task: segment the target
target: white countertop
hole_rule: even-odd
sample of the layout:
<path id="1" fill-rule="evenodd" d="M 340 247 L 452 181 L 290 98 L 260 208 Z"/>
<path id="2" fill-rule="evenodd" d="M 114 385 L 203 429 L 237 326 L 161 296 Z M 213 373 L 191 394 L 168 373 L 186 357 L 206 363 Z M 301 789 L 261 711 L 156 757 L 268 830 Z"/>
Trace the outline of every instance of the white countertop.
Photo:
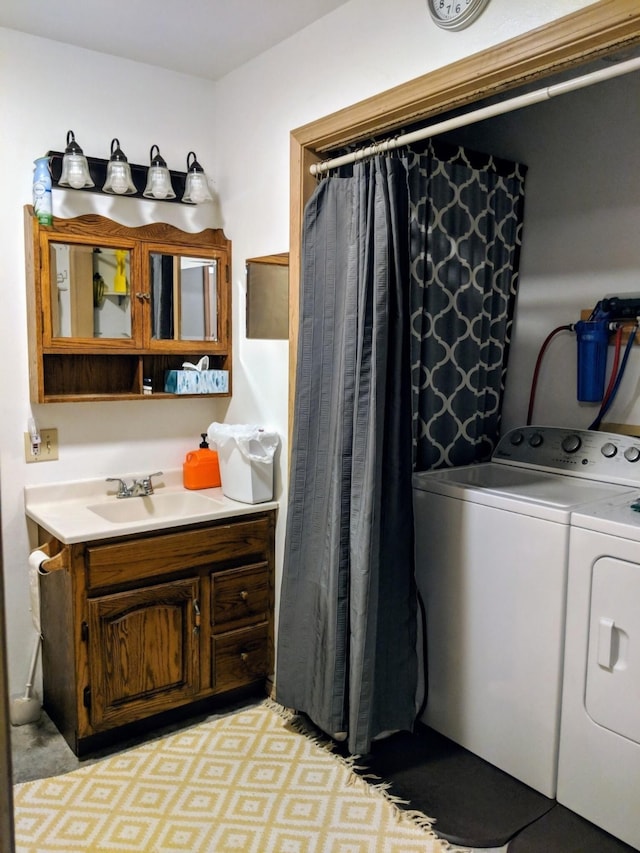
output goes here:
<path id="1" fill-rule="evenodd" d="M 26 515 L 60 541 L 67 544 L 118 537 L 142 532 L 162 530 L 237 516 L 247 515 L 278 508 L 277 500 L 254 504 L 242 503 L 226 497 L 220 488 L 189 490 L 183 487 L 181 469 L 164 472 L 162 476 L 153 478 L 154 494 L 151 498 L 142 497 L 116 498 L 118 483 L 106 482 L 105 478 L 49 484 L 25 486 L 24 493 Z M 180 507 L 174 515 L 156 507 L 154 497 L 159 505 L 166 503 Z M 121 477 L 128 483 L 134 478 L 141 479 L 140 473 Z M 119 519 L 111 521 L 101 515 L 102 510 L 108 515 L 113 513 Z M 129 511 L 135 518 L 128 519 Z"/>

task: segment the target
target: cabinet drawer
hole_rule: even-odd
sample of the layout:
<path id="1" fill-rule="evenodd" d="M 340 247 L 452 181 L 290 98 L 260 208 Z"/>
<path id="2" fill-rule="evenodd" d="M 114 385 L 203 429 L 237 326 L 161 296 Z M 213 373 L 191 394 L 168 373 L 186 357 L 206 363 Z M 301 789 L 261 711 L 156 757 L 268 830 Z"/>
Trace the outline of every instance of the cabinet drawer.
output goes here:
<path id="1" fill-rule="evenodd" d="M 256 519 L 223 523 L 210 527 L 174 533 L 157 535 L 103 545 L 87 546 L 85 554 L 88 589 L 95 589 L 158 577 L 159 575 L 205 565 L 244 563 L 252 559 L 256 561 L 269 559 L 271 521 L 267 515 Z"/>
<path id="2" fill-rule="evenodd" d="M 222 571 L 211 576 L 211 588 L 212 600 L 211 605 L 212 623 L 214 631 L 229 630 L 231 623 L 235 623 L 233 627 L 240 627 L 266 619 L 269 608 L 269 585 L 268 564 L 266 562 L 241 568 Z"/>
<path id="3" fill-rule="evenodd" d="M 269 675 L 269 651 L 268 626 L 266 622 L 252 628 L 229 632 L 212 638 L 212 682 L 216 692 L 227 690 L 246 685 Z"/>

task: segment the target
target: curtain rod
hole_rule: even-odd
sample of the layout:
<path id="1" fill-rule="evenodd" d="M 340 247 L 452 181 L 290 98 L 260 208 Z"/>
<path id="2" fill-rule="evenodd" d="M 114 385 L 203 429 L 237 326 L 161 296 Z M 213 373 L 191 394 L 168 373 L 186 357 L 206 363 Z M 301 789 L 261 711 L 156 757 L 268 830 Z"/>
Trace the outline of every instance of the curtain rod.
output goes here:
<path id="1" fill-rule="evenodd" d="M 640 57 L 633 59 L 526 94 L 522 95 L 425 127 L 421 129 L 375 143 L 342 156 L 311 165 L 310 169 L 311 175 L 320 175 L 334 168 L 353 163 L 372 156 L 399 148 L 457 128 L 463 127 L 562 95 L 640 69 Z"/>

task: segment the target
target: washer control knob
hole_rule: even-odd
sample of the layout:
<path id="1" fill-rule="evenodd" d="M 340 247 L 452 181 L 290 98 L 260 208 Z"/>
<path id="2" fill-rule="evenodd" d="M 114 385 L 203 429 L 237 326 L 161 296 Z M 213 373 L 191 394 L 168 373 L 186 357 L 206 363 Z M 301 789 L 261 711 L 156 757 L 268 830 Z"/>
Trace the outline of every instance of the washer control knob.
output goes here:
<path id="1" fill-rule="evenodd" d="M 637 462 L 640 458 L 640 449 L 636 446 L 631 446 L 625 450 L 624 455 L 625 459 L 630 462 L 633 463 Z"/>
<path id="2" fill-rule="evenodd" d="M 534 448 L 540 447 L 543 443 L 543 436 L 539 433 L 533 433 L 529 439 L 529 445 Z"/>
<path id="3" fill-rule="evenodd" d="M 561 443 L 561 446 L 564 452 L 571 454 L 577 452 L 580 448 L 582 444 L 582 440 L 577 434 L 571 434 L 565 437 L 564 437 Z"/>
<path id="4" fill-rule="evenodd" d="M 613 458 L 617 453 L 617 447 L 611 442 L 607 442 L 602 446 L 601 451 L 602 455 L 608 458 Z"/>
<path id="5" fill-rule="evenodd" d="M 511 434 L 510 439 L 510 443 L 514 446 L 518 446 L 522 443 L 524 439 L 524 435 L 521 431 L 517 430 Z"/>

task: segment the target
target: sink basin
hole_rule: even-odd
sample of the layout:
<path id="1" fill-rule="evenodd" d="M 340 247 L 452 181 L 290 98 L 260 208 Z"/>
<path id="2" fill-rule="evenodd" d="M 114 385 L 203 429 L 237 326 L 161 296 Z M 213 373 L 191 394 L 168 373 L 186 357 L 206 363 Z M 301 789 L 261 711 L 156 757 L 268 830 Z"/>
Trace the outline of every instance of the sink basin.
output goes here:
<path id="1" fill-rule="evenodd" d="M 106 487 L 104 477 L 75 481 L 25 486 L 25 511 L 28 519 L 64 544 L 84 543 L 118 538 L 135 534 L 215 522 L 229 518 L 260 513 L 277 508 L 277 501 L 271 501 L 255 505 L 233 500 L 225 495 L 221 487 L 189 490 L 183 486 L 183 467 L 166 470 L 151 496 L 118 499 L 113 488 Z M 125 482 L 137 476 L 129 473 L 125 475 Z"/>
<path id="2" fill-rule="evenodd" d="M 88 509 L 105 520 L 115 524 L 121 524 L 156 519 L 188 519 L 193 516 L 199 516 L 215 511 L 221 503 L 214 498 L 191 492 L 157 492 L 149 496 L 118 499 L 114 497 L 97 504 L 88 505 Z"/>

